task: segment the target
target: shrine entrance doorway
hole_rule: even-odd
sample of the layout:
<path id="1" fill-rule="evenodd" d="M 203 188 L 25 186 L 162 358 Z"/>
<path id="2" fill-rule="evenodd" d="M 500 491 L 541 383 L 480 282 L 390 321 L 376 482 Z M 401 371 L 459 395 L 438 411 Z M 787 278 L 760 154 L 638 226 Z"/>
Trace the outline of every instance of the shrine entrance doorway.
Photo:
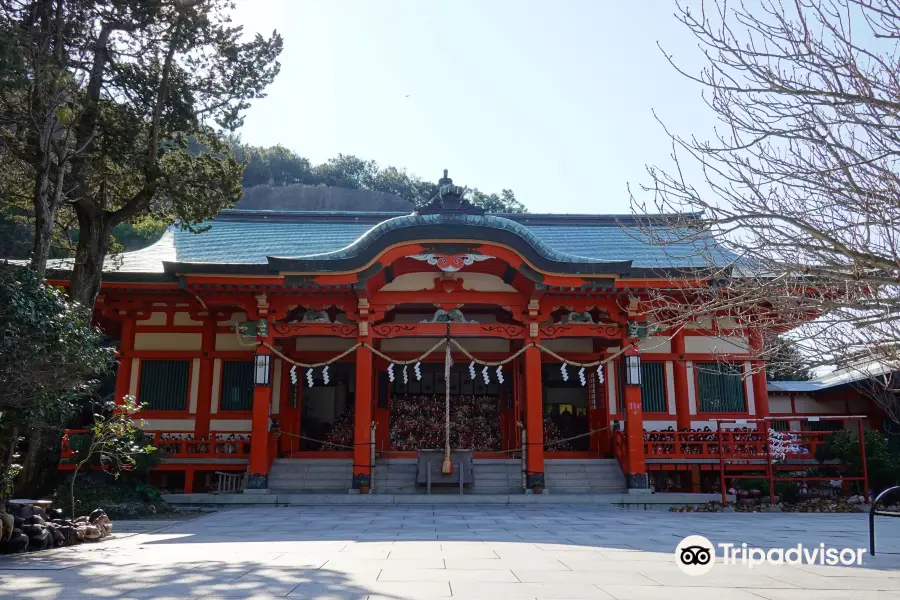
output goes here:
<path id="1" fill-rule="evenodd" d="M 545 449 L 549 453 L 575 452 L 586 453 L 593 457 L 606 455 L 609 450 L 609 430 L 597 431 L 609 426 L 609 412 L 603 391 L 603 386 L 597 384 L 596 376 L 587 377 L 584 385 L 582 385 L 575 369 L 569 368 L 564 376 L 558 363 L 542 365 L 542 388 Z"/>
<path id="2" fill-rule="evenodd" d="M 390 390 L 388 448 L 393 452 L 443 449 L 445 442 L 445 406 L 447 385 L 450 393 L 450 446 L 454 449 L 474 450 L 479 453 L 496 453 L 509 445 L 507 421 L 514 421 L 511 380 L 507 379 L 501 385 L 493 375 L 486 384 L 479 371 L 473 379 L 467 364 L 454 364 L 451 368 L 449 382 L 445 377 L 445 369 L 443 363 L 422 363 L 420 367 L 421 379 L 417 378 L 411 365 L 407 370 L 407 382 L 403 381 L 402 372 L 397 372 Z"/>

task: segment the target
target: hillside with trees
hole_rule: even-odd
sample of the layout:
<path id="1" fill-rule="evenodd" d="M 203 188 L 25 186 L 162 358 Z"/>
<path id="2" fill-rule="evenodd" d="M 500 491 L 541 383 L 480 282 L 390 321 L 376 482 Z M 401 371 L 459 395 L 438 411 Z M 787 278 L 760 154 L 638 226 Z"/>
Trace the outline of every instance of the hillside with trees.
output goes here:
<path id="1" fill-rule="evenodd" d="M 243 198 L 239 205 L 244 208 L 279 210 L 287 210 L 286 205 L 294 205 L 306 210 L 411 210 L 426 203 L 436 191 L 437 183 L 408 173 L 405 169 L 392 166 L 381 167 L 376 161 L 343 154 L 318 165 L 283 146 L 261 147 L 241 144 L 235 137 L 228 143 L 236 160 L 244 165 L 242 178 Z M 33 244 L 34 217 L 32 212 L 15 203 L 0 204 L 0 258 L 29 258 Z M 170 224 L 170 220 L 150 214 L 141 214 L 113 228 L 112 252 L 140 249 L 156 241 Z M 63 209 L 57 214 L 57 226 L 49 258 L 71 256 L 77 244 L 78 232 L 76 216 Z M 520 213 L 528 211 L 510 188 L 498 193 L 486 193 L 475 188 L 470 190 L 470 200 L 491 213 Z M 310 187 L 319 189 L 338 188 L 373 193 L 367 194 L 341 195 L 341 202 L 334 203 L 335 194 L 311 191 Z M 347 198 L 357 199 L 359 203 L 347 203 Z M 314 203 L 308 199 L 312 196 L 318 197 Z"/>

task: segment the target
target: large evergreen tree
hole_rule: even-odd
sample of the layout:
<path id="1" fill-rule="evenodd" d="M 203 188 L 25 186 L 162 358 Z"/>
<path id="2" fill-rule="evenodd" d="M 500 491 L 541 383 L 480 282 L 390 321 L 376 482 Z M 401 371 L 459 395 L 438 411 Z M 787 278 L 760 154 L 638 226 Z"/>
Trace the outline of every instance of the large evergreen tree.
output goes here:
<path id="1" fill-rule="evenodd" d="M 71 211 L 78 234 L 69 295 L 83 305 L 92 306 L 99 288 L 103 262 L 109 250 L 112 232 L 118 225 L 148 216 L 190 228 L 240 199 L 242 168 L 220 134 L 240 127 L 243 112 L 276 76 L 282 40 L 277 34 L 245 40 L 241 28 L 230 25 L 231 0 L 0 0 L 0 110 L 3 162 L 13 165 L 18 177 L 0 177 L 3 197 L 30 200 L 35 218 L 35 240 L 31 266 L 43 273 L 59 211 Z"/>

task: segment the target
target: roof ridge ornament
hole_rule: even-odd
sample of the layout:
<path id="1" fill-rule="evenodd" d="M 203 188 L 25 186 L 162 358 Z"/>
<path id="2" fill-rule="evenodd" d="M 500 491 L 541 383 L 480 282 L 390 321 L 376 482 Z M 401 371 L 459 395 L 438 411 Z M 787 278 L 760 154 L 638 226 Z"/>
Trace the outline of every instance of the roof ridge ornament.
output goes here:
<path id="1" fill-rule="evenodd" d="M 428 204 L 416 211 L 420 214 L 468 214 L 483 215 L 485 211 L 483 207 L 476 206 L 465 198 L 468 188 L 454 185 L 452 180 L 448 175 L 448 170 L 444 169 L 443 176 L 438 182 L 437 193 L 429 200 Z"/>

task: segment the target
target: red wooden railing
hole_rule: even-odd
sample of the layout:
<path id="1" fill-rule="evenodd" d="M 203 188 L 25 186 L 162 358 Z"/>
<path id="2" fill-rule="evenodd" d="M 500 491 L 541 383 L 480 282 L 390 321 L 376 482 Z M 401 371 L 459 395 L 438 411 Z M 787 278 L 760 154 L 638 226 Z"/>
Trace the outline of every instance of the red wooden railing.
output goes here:
<path id="1" fill-rule="evenodd" d="M 617 459 L 624 472 L 626 469 L 626 463 L 628 454 L 628 450 L 623 430 L 615 430 L 613 433 L 612 441 L 614 456 Z"/>
<path id="2" fill-rule="evenodd" d="M 250 434 L 246 432 L 229 432 L 219 431 L 210 433 L 207 439 L 184 439 L 193 434 L 182 432 L 160 431 L 144 431 L 151 438 L 150 443 L 170 458 L 247 458 L 250 454 Z M 73 451 L 69 445 L 69 436 L 89 433 L 85 430 L 66 430 L 62 439 L 61 459 L 71 458 Z"/>
<path id="3" fill-rule="evenodd" d="M 699 432 L 654 431 L 644 432 L 644 449 L 646 458 L 687 459 L 696 459 L 700 458 L 717 459 L 721 457 L 732 459 L 766 459 L 767 439 L 765 431 L 749 430 L 738 430 Z M 789 433 L 800 452 L 786 454 L 785 459 L 815 459 L 817 449 L 825 444 L 831 432 L 825 431 L 798 431 Z"/>

